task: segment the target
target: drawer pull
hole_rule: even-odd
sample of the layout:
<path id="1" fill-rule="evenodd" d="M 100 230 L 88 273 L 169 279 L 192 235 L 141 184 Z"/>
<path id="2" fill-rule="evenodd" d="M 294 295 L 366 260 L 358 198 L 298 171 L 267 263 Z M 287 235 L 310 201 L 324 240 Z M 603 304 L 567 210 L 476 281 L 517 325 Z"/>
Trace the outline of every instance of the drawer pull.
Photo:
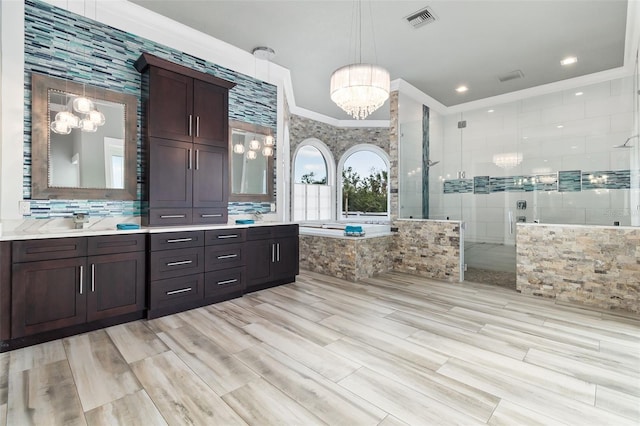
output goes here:
<path id="1" fill-rule="evenodd" d="M 231 280 L 220 281 L 216 284 L 221 285 L 225 285 L 234 283 L 238 281 L 238 279 L 229 279 Z"/>
<path id="2" fill-rule="evenodd" d="M 219 239 L 223 239 L 238 238 L 238 235 L 236 234 L 231 234 L 227 235 L 220 235 L 216 237 Z"/>
<path id="3" fill-rule="evenodd" d="M 169 239 L 165 241 L 168 243 L 173 243 L 184 242 L 188 242 L 193 240 L 193 238 L 178 238 L 176 239 Z"/>
<path id="4" fill-rule="evenodd" d="M 225 259 L 234 258 L 238 256 L 237 254 L 230 254 L 226 255 L 223 255 L 217 256 L 217 259 L 222 260 L 220 259 Z"/>
<path id="5" fill-rule="evenodd" d="M 166 292 L 167 297 L 168 296 L 177 294 L 191 291 L 193 289 L 190 287 L 177 290 L 175 290 Z"/>
<path id="6" fill-rule="evenodd" d="M 163 219 L 181 218 L 185 218 L 186 216 L 186 214 L 183 214 L 179 215 L 161 215 L 160 218 Z"/>
<path id="7" fill-rule="evenodd" d="M 201 217 L 204 218 L 223 217 L 222 216 L 224 215 L 220 214 L 201 214 Z"/>
<path id="8" fill-rule="evenodd" d="M 193 260 L 186 260 L 182 261 L 179 261 L 166 263 L 166 266 L 176 266 L 189 264 L 193 263 Z"/>

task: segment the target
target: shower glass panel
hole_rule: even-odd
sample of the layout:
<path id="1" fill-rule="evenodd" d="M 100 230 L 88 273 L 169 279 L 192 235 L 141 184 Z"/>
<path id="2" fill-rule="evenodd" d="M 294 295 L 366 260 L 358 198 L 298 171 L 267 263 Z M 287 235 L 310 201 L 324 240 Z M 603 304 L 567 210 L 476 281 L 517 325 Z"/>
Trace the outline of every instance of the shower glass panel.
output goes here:
<path id="1" fill-rule="evenodd" d="M 423 214 L 423 201 L 422 194 L 423 176 L 422 169 L 423 131 L 422 120 L 400 123 L 399 166 L 399 218 L 422 218 Z"/>

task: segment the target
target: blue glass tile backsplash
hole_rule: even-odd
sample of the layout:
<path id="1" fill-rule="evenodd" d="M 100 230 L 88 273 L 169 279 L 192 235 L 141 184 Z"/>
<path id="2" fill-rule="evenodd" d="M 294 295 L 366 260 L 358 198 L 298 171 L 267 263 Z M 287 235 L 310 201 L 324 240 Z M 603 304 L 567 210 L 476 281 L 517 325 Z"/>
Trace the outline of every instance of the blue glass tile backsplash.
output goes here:
<path id="1" fill-rule="evenodd" d="M 154 42 L 38 1 L 26 0 L 25 5 L 25 92 L 23 192 L 24 199 L 31 199 L 31 73 L 36 72 L 134 95 L 140 98 L 141 78 L 133 65 L 142 52 L 147 52 L 189 67 L 237 83 L 229 93 L 229 118 L 270 128 L 275 135 L 277 110 L 277 90 L 275 86 Z M 140 215 L 141 201 L 67 200 L 31 200 L 32 217 L 41 218 L 69 216 L 75 211 L 86 211 L 95 216 Z M 259 211 L 270 212 L 270 203 L 238 203 L 230 202 L 229 214 L 234 215 Z M 144 182 L 142 142 L 138 131 L 138 158 L 137 177 L 139 200 Z M 140 105 L 138 111 L 138 129 L 142 128 Z"/>

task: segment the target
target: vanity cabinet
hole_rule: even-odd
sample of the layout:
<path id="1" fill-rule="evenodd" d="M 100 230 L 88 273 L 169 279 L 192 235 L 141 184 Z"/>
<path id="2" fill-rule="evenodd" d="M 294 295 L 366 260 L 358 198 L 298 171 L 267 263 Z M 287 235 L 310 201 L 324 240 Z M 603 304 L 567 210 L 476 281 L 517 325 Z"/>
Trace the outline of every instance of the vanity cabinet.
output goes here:
<path id="1" fill-rule="evenodd" d="M 145 236 L 137 234 L 16 241 L 12 242 L 11 313 L 11 338 L 15 339 L 40 333 L 49 332 L 96 321 L 106 320 L 129 314 L 142 313 L 145 307 Z"/>
<path id="2" fill-rule="evenodd" d="M 148 318 L 154 318 L 241 296 L 245 286 L 245 260 L 244 251 L 245 229 L 225 229 L 216 230 L 158 233 L 150 235 L 149 278 L 149 309 L 147 313 Z"/>
<path id="3" fill-rule="evenodd" d="M 286 283 L 295 281 L 295 276 L 299 274 L 299 231 L 297 224 L 283 225 L 247 228 L 247 257 L 252 261 L 247 273 L 247 286 L 246 291 L 254 291 Z"/>
<path id="4" fill-rule="evenodd" d="M 146 195 L 149 205 L 149 213 L 143 217 L 143 224 L 153 226 L 191 224 L 226 223 L 229 187 L 228 154 L 228 92 L 235 84 L 208 74 L 191 69 L 145 53 L 135 62 L 136 69 L 142 73 L 143 85 L 144 137 L 147 155 L 147 180 Z"/>

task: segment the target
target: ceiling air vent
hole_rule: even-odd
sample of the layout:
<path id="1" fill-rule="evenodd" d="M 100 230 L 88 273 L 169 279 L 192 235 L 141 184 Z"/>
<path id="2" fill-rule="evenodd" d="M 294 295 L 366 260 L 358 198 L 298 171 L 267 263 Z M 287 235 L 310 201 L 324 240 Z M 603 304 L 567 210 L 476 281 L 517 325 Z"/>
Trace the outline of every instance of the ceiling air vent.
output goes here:
<path id="1" fill-rule="evenodd" d="M 498 77 L 499 81 L 503 83 L 512 80 L 523 78 L 524 76 L 523 72 L 520 70 L 515 70 L 499 76 Z"/>
<path id="2" fill-rule="evenodd" d="M 436 17 L 431 8 L 427 7 L 410 15 L 404 18 L 415 28 L 418 28 L 422 26 L 435 21 Z"/>

